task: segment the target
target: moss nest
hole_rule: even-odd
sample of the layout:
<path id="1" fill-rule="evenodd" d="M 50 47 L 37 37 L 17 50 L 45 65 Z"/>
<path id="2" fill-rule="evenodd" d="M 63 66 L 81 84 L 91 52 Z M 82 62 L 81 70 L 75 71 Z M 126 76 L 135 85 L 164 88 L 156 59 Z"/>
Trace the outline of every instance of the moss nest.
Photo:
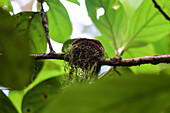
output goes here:
<path id="1" fill-rule="evenodd" d="M 70 67 L 69 71 L 70 74 L 69 79 L 71 78 L 71 74 L 72 75 L 75 73 L 77 80 L 79 75 L 82 78 L 86 78 L 86 79 L 90 76 L 91 78 L 91 75 L 96 75 L 96 77 L 99 71 L 101 66 L 97 63 L 101 60 L 100 59 L 104 58 L 104 55 L 105 51 L 103 46 L 100 42 L 100 41 L 93 39 L 80 38 L 72 43 L 72 45 L 68 51 L 67 50 L 66 57 L 69 57 L 69 61 L 68 66 Z M 80 69 L 82 73 L 80 75 Z"/>

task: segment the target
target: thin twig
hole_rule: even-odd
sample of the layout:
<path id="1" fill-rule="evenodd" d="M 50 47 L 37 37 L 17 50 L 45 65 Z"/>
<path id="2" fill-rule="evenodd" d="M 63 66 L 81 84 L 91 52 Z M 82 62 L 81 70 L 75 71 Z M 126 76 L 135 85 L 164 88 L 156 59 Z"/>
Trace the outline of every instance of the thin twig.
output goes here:
<path id="1" fill-rule="evenodd" d="M 113 68 L 114 67 L 110 67 L 110 69 L 105 72 L 100 76 L 97 78 L 100 79 L 110 72 Z"/>
<path id="2" fill-rule="evenodd" d="M 135 58 L 127 59 L 122 59 L 118 57 L 112 58 L 105 58 L 99 61 L 100 66 L 101 65 L 116 66 L 135 66 L 143 64 L 153 64 L 155 65 L 161 63 L 170 63 L 170 54 L 166 54 L 164 55 L 160 55 L 148 56 Z M 54 53 L 56 54 L 32 54 L 31 56 L 38 60 L 39 59 L 57 59 L 62 60 L 69 61 L 69 56 L 66 57 L 65 54 L 60 54 Z"/>
<path id="3" fill-rule="evenodd" d="M 49 34 L 49 30 L 47 22 L 47 17 L 44 11 L 42 3 L 38 3 L 40 4 L 41 13 L 42 19 L 42 23 L 46 34 L 47 42 L 49 46 L 50 52 L 50 54 L 54 54 L 55 52 L 53 49 L 52 45 L 51 44 Z"/>
<path id="4" fill-rule="evenodd" d="M 162 14 L 167 20 L 170 20 L 170 18 L 161 8 L 157 3 L 155 0 L 152 0 L 155 6 Z"/>

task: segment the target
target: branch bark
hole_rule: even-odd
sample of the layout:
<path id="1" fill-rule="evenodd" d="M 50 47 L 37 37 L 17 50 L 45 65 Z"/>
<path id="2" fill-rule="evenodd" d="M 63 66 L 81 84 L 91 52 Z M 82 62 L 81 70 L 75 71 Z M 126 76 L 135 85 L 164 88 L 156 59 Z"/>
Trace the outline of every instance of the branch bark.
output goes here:
<path id="1" fill-rule="evenodd" d="M 47 17 L 44 11 L 42 3 L 38 3 L 40 4 L 41 13 L 42 19 L 42 24 L 44 28 L 47 40 L 48 46 L 49 44 L 50 54 L 52 54 L 56 52 L 54 51 L 50 41 L 49 32 L 49 30 L 47 22 Z"/>
<path id="2" fill-rule="evenodd" d="M 170 63 L 170 54 L 166 54 L 164 55 L 160 55 L 148 56 L 135 58 L 127 59 L 123 59 L 119 57 L 111 58 L 110 59 L 108 58 L 101 59 L 99 62 L 99 64 L 103 65 L 114 66 L 135 66 L 143 64 L 151 64 L 155 65 L 161 63 Z M 56 54 L 32 54 L 31 56 L 38 60 L 43 59 L 57 59 L 62 60 L 69 61 L 69 57 L 65 57 L 65 54 L 60 54 L 54 53 Z"/>
<path id="3" fill-rule="evenodd" d="M 102 65 L 117 66 L 135 66 L 143 64 L 151 64 L 155 65 L 161 63 L 170 63 L 170 54 L 166 54 L 164 55 L 160 55 L 148 56 L 135 58 L 127 59 L 114 58 L 101 60 L 100 62 Z"/>

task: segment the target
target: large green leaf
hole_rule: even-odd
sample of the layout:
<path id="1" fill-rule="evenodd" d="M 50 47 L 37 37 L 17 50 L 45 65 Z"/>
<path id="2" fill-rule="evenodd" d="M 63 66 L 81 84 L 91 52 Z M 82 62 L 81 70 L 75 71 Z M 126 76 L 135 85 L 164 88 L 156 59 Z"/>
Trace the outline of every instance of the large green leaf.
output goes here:
<path id="1" fill-rule="evenodd" d="M 19 113 L 17 111 L 11 102 L 8 98 L 2 91 L 1 89 L 0 91 L 0 113 Z"/>
<path id="2" fill-rule="evenodd" d="M 14 89 L 22 89 L 27 85 L 30 83 L 32 75 L 31 76 L 32 70 L 32 63 L 31 59 L 29 55 L 29 49 L 28 40 L 19 36 L 19 32 L 17 32 L 16 27 L 16 18 L 9 15 L 9 13 L 4 10 L 0 8 L 0 53 L 1 51 L 2 55 L 0 55 L 0 85 L 2 85 L 2 86 Z"/>
<path id="3" fill-rule="evenodd" d="M 128 16 L 127 18 L 130 19 L 132 15 L 133 15 L 135 11 L 139 6 L 143 0 L 120 0 L 120 1 L 123 5 Z"/>
<path id="4" fill-rule="evenodd" d="M 22 107 L 22 113 L 45 113 L 44 111 L 49 104 L 53 101 L 57 99 L 56 97 L 60 96 L 57 94 L 60 92 L 60 88 L 61 86 L 57 78 L 55 77 L 56 78 L 52 78 L 42 82 L 29 91 L 24 97 Z M 53 113 L 55 112 L 53 111 L 54 112 L 47 111 L 45 112 L 48 113 L 46 112 Z"/>
<path id="5" fill-rule="evenodd" d="M 155 41 L 166 35 L 168 35 L 170 32 L 170 25 L 169 21 L 167 21 L 164 17 L 154 6 L 154 5 L 151 0 L 144 0 L 137 10 L 134 14 L 130 21 L 129 26 L 129 27 L 126 38 L 125 39 L 125 49 L 127 49 L 130 44 L 135 43 L 135 41 L 143 41 L 148 42 Z"/>
<path id="6" fill-rule="evenodd" d="M 46 0 L 47 3 L 49 7 L 49 11 L 47 12 L 47 16 L 48 20 L 49 30 L 50 38 L 51 38 L 55 41 L 60 42 L 58 43 L 62 43 L 69 39 L 70 36 L 72 32 L 72 27 L 69 16 L 65 8 L 61 3 L 59 0 Z"/>
<path id="7" fill-rule="evenodd" d="M 121 3 L 120 3 L 115 0 L 86 0 L 86 5 L 88 13 L 93 22 L 99 30 L 103 36 L 103 38 L 109 38 L 113 40 L 113 45 L 116 51 L 119 48 L 123 39 L 126 28 L 127 23 L 126 19 L 126 15 L 123 7 Z M 104 12 L 104 14 L 98 18 L 97 15 L 97 10 L 103 8 Z"/>
<path id="8" fill-rule="evenodd" d="M 47 41 L 44 29 L 42 23 L 42 19 L 40 13 L 28 12 L 23 12 L 21 13 L 20 13 L 16 15 L 17 19 L 17 27 L 20 33 L 22 38 L 28 38 L 29 40 L 30 47 L 31 49 L 31 53 L 45 53 L 46 51 L 47 45 Z"/>
<path id="9" fill-rule="evenodd" d="M 0 7 L 1 7 L 6 10 L 9 11 L 13 12 L 13 9 L 11 5 L 10 0 L 1 0 L 0 3 Z"/>
<path id="10" fill-rule="evenodd" d="M 27 111 L 31 111 L 31 113 L 54 113 L 58 112 L 59 113 L 161 113 L 165 109 L 169 107 L 170 103 L 170 77 L 162 75 L 161 76 L 149 75 L 143 75 L 139 76 L 131 76 L 119 78 L 111 80 L 103 80 L 93 84 L 79 84 L 73 87 L 59 95 L 58 96 L 58 91 L 59 87 L 58 87 L 57 83 L 51 84 L 52 78 L 50 81 L 46 81 L 40 84 L 33 89 L 25 95 L 23 103 L 23 113 L 27 113 Z"/>

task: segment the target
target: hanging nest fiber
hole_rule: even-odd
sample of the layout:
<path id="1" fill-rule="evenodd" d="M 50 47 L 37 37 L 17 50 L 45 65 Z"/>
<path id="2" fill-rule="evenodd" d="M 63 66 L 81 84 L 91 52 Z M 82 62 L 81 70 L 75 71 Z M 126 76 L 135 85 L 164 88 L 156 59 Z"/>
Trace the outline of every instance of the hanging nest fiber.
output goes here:
<path id="1" fill-rule="evenodd" d="M 69 57 L 69 61 L 68 66 L 70 67 L 69 72 L 70 73 L 69 80 L 74 72 L 76 77 L 78 80 L 78 76 L 82 77 L 80 78 L 84 78 L 88 79 L 88 77 L 97 76 L 97 75 L 100 70 L 101 65 L 98 64 L 98 63 L 104 56 L 105 51 L 103 46 L 100 41 L 93 39 L 92 39 L 81 38 L 73 42 L 71 47 L 70 48 L 67 52 L 65 56 L 65 57 Z M 77 72 L 81 70 L 81 71 L 83 73 Z"/>

